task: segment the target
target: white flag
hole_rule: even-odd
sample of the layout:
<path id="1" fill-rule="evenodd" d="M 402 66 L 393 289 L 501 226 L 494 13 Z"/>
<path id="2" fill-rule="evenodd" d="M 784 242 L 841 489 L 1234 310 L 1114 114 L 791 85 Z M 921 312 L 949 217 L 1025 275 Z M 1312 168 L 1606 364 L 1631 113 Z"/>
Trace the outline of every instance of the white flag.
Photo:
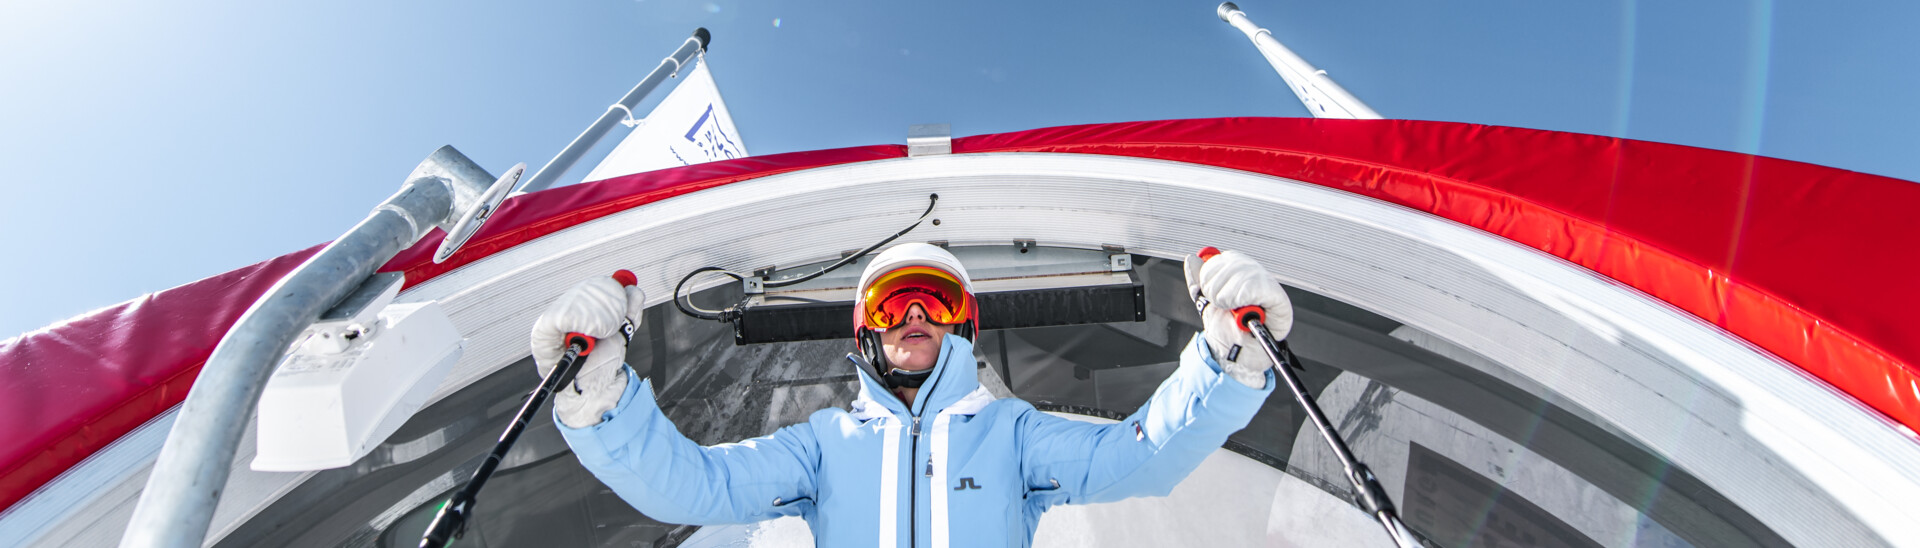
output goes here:
<path id="1" fill-rule="evenodd" d="M 597 166 L 585 177 L 584 181 L 596 181 L 636 173 L 749 156 L 703 59 L 694 68 L 681 74 L 682 82 Z"/>

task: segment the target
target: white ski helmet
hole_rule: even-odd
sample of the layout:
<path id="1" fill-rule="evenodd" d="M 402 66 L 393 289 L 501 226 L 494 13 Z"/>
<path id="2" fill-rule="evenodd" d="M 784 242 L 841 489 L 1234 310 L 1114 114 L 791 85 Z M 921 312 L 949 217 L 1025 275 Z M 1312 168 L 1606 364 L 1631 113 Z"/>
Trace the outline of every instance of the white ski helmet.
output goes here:
<path id="1" fill-rule="evenodd" d="M 868 324 L 864 315 L 870 286 L 883 275 L 910 267 L 927 267 L 947 273 L 959 281 L 966 301 L 964 319 L 956 327 L 955 333 L 971 340 L 977 331 L 978 315 L 978 303 L 967 271 L 958 259 L 946 249 L 926 243 L 907 243 L 894 246 L 878 254 L 865 268 L 856 287 L 854 321 L 857 339 L 867 335 L 876 329 Z M 857 340 L 865 350 L 866 340 Z"/>

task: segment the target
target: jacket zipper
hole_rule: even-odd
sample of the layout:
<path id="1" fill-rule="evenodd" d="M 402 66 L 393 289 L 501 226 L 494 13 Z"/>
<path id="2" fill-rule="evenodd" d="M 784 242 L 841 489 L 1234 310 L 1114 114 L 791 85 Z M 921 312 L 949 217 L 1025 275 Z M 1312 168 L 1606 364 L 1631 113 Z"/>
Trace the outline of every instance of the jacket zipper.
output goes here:
<path id="1" fill-rule="evenodd" d="M 908 481 L 910 486 L 909 539 L 909 547 L 917 546 L 917 480 L 912 477 L 910 472 Z M 912 418 L 912 439 L 910 447 L 910 463 L 917 460 L 917 443 L 920 433 L 920 427 L 921 417 L 915 414 Z"/>
<path id="2" fill-rule="evenodd" d="M 917 546 L 917 485 L 918 479 L 912 476 L 910 467 L 908 481 L 910 486 L 909 511 L 909 548 Z M 918 458 L 917 445 L 921 430 L 922 413 L 913 409 L 913 402 L 907 402 L 912 420 L 912 437 L 910 448 L 909 464 L 917 462 Z M 916 393 L 916 399 L 922 402 L 930 401 L 932 390 L 938 383 L 938 371 L 942 363 L 936 363 L 935 370 L 935 377 Z M 931 455 L 929 455 L 928 476 L 931 477 Z"/>

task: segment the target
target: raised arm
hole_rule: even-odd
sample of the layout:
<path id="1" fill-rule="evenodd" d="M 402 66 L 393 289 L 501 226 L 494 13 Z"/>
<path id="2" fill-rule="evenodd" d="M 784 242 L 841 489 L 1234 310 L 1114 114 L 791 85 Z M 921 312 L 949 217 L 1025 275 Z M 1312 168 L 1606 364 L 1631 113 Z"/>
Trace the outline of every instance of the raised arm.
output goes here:
<path id="1" fill-rule="evenodd" d="M 1105 502 L 1136 496 L 1165 496 L 1233 433 L 1245 427 L 1274 387 L 1270 372 L 1264 388 L 1253 389 L 1223 374 L 1206 354 L 1205 342 L 1198 336 L 1183 353 L 1180 365 L 1137 412 L 1116 424 L 1087 423 L 1031 411 L 1021 418 L 1022 454 L 1027 485 L 1041 494 L 1034 499 L 1044 504 Z"/>
<path id="2" fill-rule="evenodd" d="M 586 356 L 572 383 L 554 391 L 554 420 L 583 465 L 630 504 L 656 520 L 684 524 L 744 523 L 802 512 L 805 507 L 791 502 L 813 496 L 819 453 L 810 424 L 786 427 L 769 436 L 702 448 L 681 434 L 657 407 L 650 382 L 640 382 L 623 362 L 627 343 L 643 312 L 644 300 L 630 272 L 621 271 L 610 277 L 593 277 L 576 284 L 553 302 L 533 324 L 531 335 L 532 355 L 543 376 L 559 361 L 565 333 L 578 333 L 598 340 L 597 348 Z"/>
<path id="3" fill-rule="evenodd" d="M 1142 495 L 1165 495 L 1232 434 L 1246 426 L 1275 385 L 1272 366 L 1234 319 L 1249 313 L 1263 314 L 1277 337 L 1284 338 L 1291 328 L 1292 309 L 1284 290 L 1252 259 L 1242 254 L 1208 248 L 1186 260 L 1186 281 L 1206 328 L 1183 350 L 1179 367 L 1138 411 L 1117 425 L 1094 425 L 1031 412 L 1021 421 L 1025 469 L 1029 489 L 1055 491 L 1035 497 L 1043 504 L 1101 502 Z"/>
<path id="4" fill-rule="evenodd" d="M 820 452 L 809 422 L 782 428 L 770 435 L 738 442 L 702 447 L 680 433 L 657 407 L 650 382 L 634 379 L 628 369 L 629 381 L 618 405 L 596 425 L 573 429 L 557 419 L 561 432 L 584 466 L 624 500 L 653 519 L 673 523 L 704 525 L 751 522 L 800 513 L 805 506 L 793 502 L 814 497 Z"/>

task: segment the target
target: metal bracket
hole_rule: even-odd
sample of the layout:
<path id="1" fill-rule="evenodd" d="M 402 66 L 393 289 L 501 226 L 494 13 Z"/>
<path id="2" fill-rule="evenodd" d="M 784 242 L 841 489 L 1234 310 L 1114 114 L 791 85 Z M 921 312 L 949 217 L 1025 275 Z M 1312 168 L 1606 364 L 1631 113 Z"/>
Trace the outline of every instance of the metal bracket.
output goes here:
<path id="1" fill-rule="evenodd" d="M 394 299 L 404 281 L 404 274 L 400 272 L 382 272 L 370 276 L 332 308 L 322 314 L 316 319 L 316 323 L 327 322 L 354 323 L 370 321 Z"/>
<path id="2" fill-rule="evenodd" d="M 448 259 L 466 242 L 479 231 L 482 225 L 502 204 L 519 181 L 526 168 L 526 163 L 518 163 L 503 174 L 477 198 L 475 203 L 465 210 L 454 224 L 447 229 L 447 235 L 438 248 L 433 259 L 435 264 L 443 263 Z"/>
<path id="3" fill-rule="evenodd" d="M 747 295 L 760 295 L 765 293 L 765 284 L 777 269 L 775 265 L 770 265 L 753 270 L 752 276 L 745 277 L 742 281 L 743 285 L 743 292 Z"/>
<path id="4" fill-rule="evenodd" d="M 1021 253 L 1029 253 L 1036 244 L 1036 241 L 1032 239 L 1014 239 L 1013 242 L 1015 248 Z"/>
<path id="5" fill-rule="evenodd" d="M 624 118 L 619 122 L 629 128 L 636 128 L 645 122 L 645 118 L 639 119 L 635 118 L 632 111 L 627 105 L 617 103 L 608 106 L 609 111 L 617 109 L 624 113 Z"/>
<path id="6" fill-rule="evenodd" d="M 342 353 L 360 337 L 371 335 L 378 327 L 378 313 L 393 301 L 404 282 L 404 275 L 398 271 L 373 274 L 337 305 L 319 316 L 296 341 L 295 348 L 304 346 L 321 353 Z"/>
<path id="7" fill-rule="evenodd" d="M 952 154 L 951 124 L 919 124 L 908 126 L 908 157 Z"/>
<path id="8" fill-rule="evenodd" d="M 1116 244 L 1102 244 L 1101 249 L 1108 254 L 1110 269 L 1113 272 L 1123 272 L 1132 270 L 1131 254 L 1127 253 L 1124 247 Z"/>

